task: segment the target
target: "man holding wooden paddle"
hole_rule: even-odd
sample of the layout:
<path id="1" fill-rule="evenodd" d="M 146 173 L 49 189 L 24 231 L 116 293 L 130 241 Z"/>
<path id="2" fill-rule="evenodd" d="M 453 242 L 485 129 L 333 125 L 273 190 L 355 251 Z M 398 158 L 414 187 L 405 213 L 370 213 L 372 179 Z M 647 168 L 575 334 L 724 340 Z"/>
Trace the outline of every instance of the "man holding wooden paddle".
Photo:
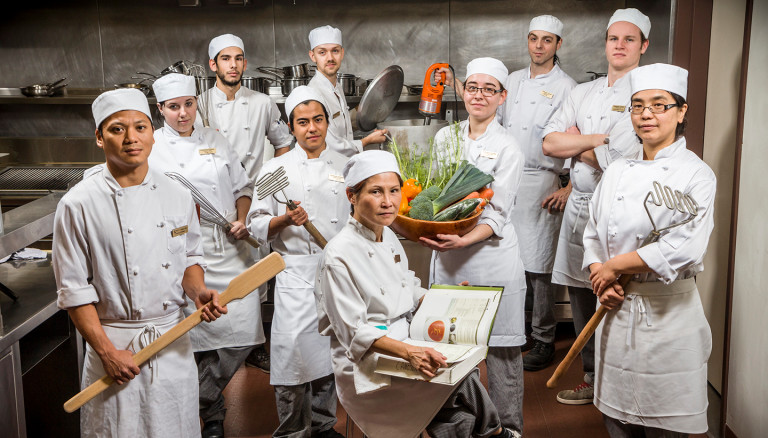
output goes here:
<path id="1" fill-rule="evenodd" d="M 133 355 L 182 321 L 185 294 L 201 309 L 202 320 L 211 322 L 227 311 L 218 303 L 218 292 L 206 288 L 198 219 L 190 193 L 179 184 L 148 167 L 147 160 L 154 142 L 149 107 L 145 96 L 136 89 L 120 89 L 102 93 L 92 105 L 96 128 L 96 144 L 105 151 L 106 166 L 92 173 L 64 196 L 58 206 L 54 222 L 53 263 L 57 284 L 59 308 L 67 310 L 75 325 L 88 343 L 82 378 L 84 388 L 106 375 L 117 383 L 98 395 L 81 409 L 81 436 L 170 436 L 199 437 L 197 370 L 189 339 L 186 334 L 154 356 L 141 369 Z"/>

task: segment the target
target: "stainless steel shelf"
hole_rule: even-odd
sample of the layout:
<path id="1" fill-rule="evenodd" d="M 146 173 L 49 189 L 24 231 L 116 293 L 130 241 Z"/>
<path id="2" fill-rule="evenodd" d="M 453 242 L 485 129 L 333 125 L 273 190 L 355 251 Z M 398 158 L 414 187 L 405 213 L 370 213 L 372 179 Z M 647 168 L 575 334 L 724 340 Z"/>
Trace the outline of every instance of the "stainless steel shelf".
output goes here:
<path id="1" fill-rule="evenodd" d="M 0 259 L 18 250 L 22 249 L 46 236 L 50 235 L 53 231 L 53 221 L 57 205 L 64 193 L 55 192 L 3 214 L 4 231 L 0 238 Z"/>

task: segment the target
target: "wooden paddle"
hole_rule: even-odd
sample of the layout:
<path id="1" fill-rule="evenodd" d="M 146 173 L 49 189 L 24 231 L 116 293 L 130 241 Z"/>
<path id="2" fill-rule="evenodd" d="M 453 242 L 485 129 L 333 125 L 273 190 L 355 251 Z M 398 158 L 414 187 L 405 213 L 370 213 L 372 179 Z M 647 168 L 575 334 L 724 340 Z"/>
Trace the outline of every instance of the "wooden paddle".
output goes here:
<path id="1" fill-rule="evenodd" d="M 236 277 L 231 281 L 225 291 L 219 295 L 219 304 L 223 306 L 236 299 L 241 299 L 276 275 L 285 268 L 285 262 L 279 254 L 273 252 L 263 259 Z M 133 355 L 134 362 L 140 366 L 180 337 L 202 322 L 201 316 L 203 308 L 202 307 L 173 327 L 146 347 Z M 104 376 L 67 401 L 63 406 L 66 412 L 72 413 L 96 396 L 108 388 L 114 381 L 108 376 Z"/>
<path id="2" fill-rule="evenodd" d="M 571 347 L 569 351 L 563 360 L 558 366 L 553 374 L 546 384 L 548 388 L 552 389 L 556 387 L 559 380 L 562 376 L 569 368 L 572 363 L 592 336 L 600 323 L 609 309 L 601 304 L 598 309 L 585 326 Z M 632 274 L 624 274 L 620 276 L 618 281 L 622 288 L 626 287 L 632 277 Z"/>

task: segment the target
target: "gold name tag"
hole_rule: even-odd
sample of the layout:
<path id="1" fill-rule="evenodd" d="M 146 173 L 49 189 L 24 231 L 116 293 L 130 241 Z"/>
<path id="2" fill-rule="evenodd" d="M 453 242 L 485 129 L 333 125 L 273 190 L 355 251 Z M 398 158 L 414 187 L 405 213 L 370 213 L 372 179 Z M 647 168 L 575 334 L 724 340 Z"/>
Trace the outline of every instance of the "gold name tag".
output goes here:
<path id="1" fill-rule="evenodd" d="M 343 176 L 338 174 L 330 173 L 328 177 L 329 180 L 332 181 L 342 183 L 344 182 L 344 178 Z"/>
<path id="2" fill-rule="evenodd" d="M 498 155 L 496 152 L 484 150 L 480 153 L 481 158 L 482 157 L 492 159 L 496 159 Z"/>
<path id="3" fill-rule="evenodd" d="M 172 237 L 176 237 L 188 233 L 188 226 L 186 225 L 173 229 L 171 232 Z"/>
<path id="4" fill-rule="evenodd" d="M 335 119 L 341 115 L 341 112 L 339 112 L 335 113 L 332 117 L 332 119 Z"/>
<path id="5" fill-rule="evenodd" d="M 613 105 L 611 110 L 617 112 L 625 112 L 626 110 L 626 106 L 618 105 Z"/>
<path id="6" fill-rule="evenodd" d="M 548 92 L 544 90 L 543 90 L 539 93 L 543 96 L 549 99 L 552 99 L 554 95 L 553 93 Z"/>
<path id="7" fill-rule="evenodd" d="M 200 155 L 211 155 L 216 153 L 217 149 L 215 148 L 207 148 L 203 149 L 200 149 L 199 152 Z"/>

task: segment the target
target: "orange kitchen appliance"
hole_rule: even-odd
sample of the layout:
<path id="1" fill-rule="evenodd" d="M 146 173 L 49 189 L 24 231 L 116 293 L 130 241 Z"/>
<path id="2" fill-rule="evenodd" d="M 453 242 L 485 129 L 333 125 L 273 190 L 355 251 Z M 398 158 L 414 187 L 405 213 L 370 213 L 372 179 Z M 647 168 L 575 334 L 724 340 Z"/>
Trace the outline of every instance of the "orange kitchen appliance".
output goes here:
<path id="1" fill-rule="evenodd" d="M 450 68 L 450 65 L 446 63 L 434 63 L 427 69 L 423 85 L 419 107 L 419 112 L 426 117 L 425 121 L 425 125 L 429 125 L 431 118 L 440 114 L 442 99 L 446 77 L 445 73 L 439 73 L 440 80 L 434 85 L 432 85 L 432 79 L 436 70 L 442 68 Z"/>

